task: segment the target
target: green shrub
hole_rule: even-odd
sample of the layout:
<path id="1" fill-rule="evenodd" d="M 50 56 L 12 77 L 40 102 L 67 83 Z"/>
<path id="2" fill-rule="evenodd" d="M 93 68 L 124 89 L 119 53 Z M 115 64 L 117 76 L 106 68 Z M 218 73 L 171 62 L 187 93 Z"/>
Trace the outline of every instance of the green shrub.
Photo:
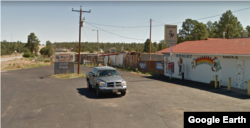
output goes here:
<path id="1" fill-rule="evenodd" d="M 94 53 L 94 50 L 92 49 L 89 50 L 90 53 Z"/>
<path id="2" fill-rule="evenodd" d="M 28 51 L 26 51 L 23 55 L 23 57 L 27 58 L 31 57 L 31 53 Z"/>
<path id="3" fill-rule="evenodd" d="M 36 53 L 35 52 L 34 56 L 38 57 L 38 54 Z"/>
<path id="4" fill-rule="evenodd" d="M 45 61 L 43 62 L 50 62 L 50 59 L 48 58 L 43 60 Z"/>
<path id="5" fill-rule="evenodd" d="M 30 57 L 33 58 L 36 56 L 33 54 L 31 54 Z"/>
<path id="6" fill-rule="evenodd" d="M 129 66 L 126 70 L 129 71 L 131 70 Z"/>
<path id="7" fill-rule="evenodd" d="M 137 73 L 139 71 L 137 67 L 135 70 Z"/>

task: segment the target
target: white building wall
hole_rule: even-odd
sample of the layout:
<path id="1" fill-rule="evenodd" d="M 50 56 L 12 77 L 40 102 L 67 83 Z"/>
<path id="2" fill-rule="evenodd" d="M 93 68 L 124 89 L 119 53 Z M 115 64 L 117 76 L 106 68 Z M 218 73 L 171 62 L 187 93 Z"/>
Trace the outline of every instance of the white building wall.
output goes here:
<path id="1" fill-rule="evenodd" d="M 247 89 L 247 83 L 249 79 L 250 81 L 250 56 L 238 56 L 238 59 L 223 58 L 223 56 L 207 55 L 192 55 L 191 58 L 181 58 L 183 59 L 184 69 L 183 68 L 184 73 L 184 77 L 186 80 L 190 80 L 205 83 L 210 83 L 211 80 L 214 80 L 216 74 L 217 76 L 218 74 L 218 80 L 222 80 L 222 86 L 227 86 L 228 84 L 228 78 L 231 77 L 231 86 L 237 88 L 241 88 L 236 86 L 236 61 L 239 60 L 243 60 L 244 67 L 243 68 L 243 88 L 240 89 Z M 199 58 L 197 57 L 208 56 L 212 58 L 217 57 L 220 62 L 221 68 L 222 69 L 217 72 L 213 72 L 210 65 L 206 64 L 202 64 L 197 66 L 194 68 L 192 68 L 192 64 L 191 64 L 193 60 Z M 178 75 L 179 71 L 178 60 L 179 62 L 179 57 L 176 57 L 176 54 L 172 54 L 172 62 L 174 62 L 174 72 L 172 75 L 172 77 L 181 79 L 182 77 Z M 164 72 L 165 76 L 170 76 L 170 74 L 166 72 L 166 68 L 164 68 Z M 169 61 L 171 59 L 170 58 L 168 54 L 164 54 L 164 57 L 167 57 Z M 191 55 L 189 54 L 183 54 L 186 55 Z"/>
<path id="2" fill-rule="evenodd" d="M 107 65 L 108 61 L 108 56 L 105 56 L 104 59 L 104 65 Z"/>
<path id="3" fill-rule="evenodd" d="M 114 64 L 115 66 L 115 57 L 116 59 L 116 66 L 120 66 L 118 65 L 122 66 L 123 64 L 123 58 L 124 54 L 117 54 L 119 55 L 110 55 L 109 58 L 110 56 L 110 60 L 113 66 Z M 105 56 L 104 60 L 104 64 L 107 64 L 108 60 L 108 56 Z M 117 56 L 117 59 L 116 57 Z"/>

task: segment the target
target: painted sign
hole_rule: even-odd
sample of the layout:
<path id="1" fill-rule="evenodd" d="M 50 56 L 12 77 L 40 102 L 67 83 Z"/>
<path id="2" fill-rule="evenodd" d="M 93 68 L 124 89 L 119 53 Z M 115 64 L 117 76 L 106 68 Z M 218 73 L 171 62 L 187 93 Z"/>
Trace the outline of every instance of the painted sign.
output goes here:
<path id="1" fill-rule="evenodd" d="M 54 74 L 69 73 L 74 73 L 74 62 L 55 62 L 54 65 Z"/>
<path id="2" fill-rule="evenodd" d="M 193 60 L 193 62 L 191 62 L 192 66 L 192 68 L 194 68 L 202 64 L 206 64 L 210 66 L 211 66 L 211 70 L 214 72 L 215 72 L 219 71 L 222 67 L 221 68 L 220 62 L 217 57 L 212 58 L 207 56 L 203 56 L 198 58 Z"/>
<path id="3" fill-rule="evenodd" d="M 247 89 L 247 87 L 244 87 L 244 81 L 243 78 L 244 80 L 243 73 L 244 75 L 243 71 L 244 67 L 243 69 L 244 64 L 243 66 L 243 61 L 241 60 L 237 60 L 236 63 L 236 79 L 235 84 L 236 82 L 236 87 L 242 89 Z"/>
<path id="4" fill-rule="evenodd" d="M 168 70 L 172 69 L 172 73 L 174 73 L 174 62 L 170 62 L 169 64 L 168 62 Z"/>
<path id="5" fill-rule="evenodd" d="M 68 69 L 69 67 L 73 67 L 73 64 L 75 63 L 64 62 L 60 62 L 62 63 L 58 63 L 58 68 L 61 69 Z"/>
<path id="6" fill-rule="evenodd" d="M 238 56 L 223 56 L 223 58 L 232 59 L 238 59 Z"/>
<path id="7" fill-rule="evenodd" d="M 179 58 L 178 64 L 179 70 L 179 74 L 177 74 L 181 76 L 184 71 L 183 70 L 183 59 L 181 58 Z"/>
<path id="8" fill-rule="evenodd" d="M 142 69 L 146 69 L 146 63 L 142 62 L 139 63 L 139 68 Z"/>
<path id="9" fill-rule="evenodd" d="M 176 57 L 187 58 L 192 58 L 192 55 L 188 55 L 180 54 L 176 54 Z"/>
<path id="10" fill-rule="evenodd" d="M 159 70 L 163 70 L 163 63 L 160 62 L 156 62 L 156 69 Z"/>
<path id="11" fill-rule="evenodd" d="M 177 25 L 166 25 L 164 26 L 165 30 L 165 42 L 168 46 L 177 44 Z"/>
<path id="12" fill-rule="evenodd" d="M 74 52 L 63 52 L 65 53 L 60 52 L 56 52 L 55 55 L 55 62 L 74 62 L 75 58 Z"/>

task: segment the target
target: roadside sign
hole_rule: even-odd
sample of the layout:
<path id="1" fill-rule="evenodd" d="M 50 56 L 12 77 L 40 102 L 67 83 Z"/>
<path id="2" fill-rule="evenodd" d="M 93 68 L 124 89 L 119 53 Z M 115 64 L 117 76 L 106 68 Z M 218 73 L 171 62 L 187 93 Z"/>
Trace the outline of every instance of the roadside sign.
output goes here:
<path id="1" fill-rule="evenodd" d="M 75 53 L 73 52 L 55 52 L 55 56 L 54 69 L 54 74 L 67 73 L 74 73 L 74 69 Z"/>
<path id="2" fill-rule="evenodd" d="M 74 62 L 75 61 L 75 57 L 74 52 L 62 52 L 64 53 L 60 52 L 56 52 L 55 55 L 55 62 Z"/>
<path id="3" fill-rule="evenodd" d="M 69 73 L 74 73 L 74 62 L 55 62 L 54 65 L 54 74 Z"/>
<path id="4" fill-rule="evenodd" d="M 164 35 L 165 37 L 165 41 L 166 45 L 170 46 L 173 45 L 177 44 L 177 25 L 165 25 L 165 31 Z"/>
<path id="5" fill-rule="evenodd" d="M 168 62 L 168 69 L 172 71 L 173 74 L 174 72 L 174 62 L 170 62 L 169 64 Z M 171 73 L 171 72 L 170 71 L 170 73 Z"/>
<path id="6" fill-rule="evenodd" d="M 163 63 L 160 62 L 156 62 L 156 69 L 159 70 L 163 70 Z"/>
<path id="7" fill-rule="evenodd" d="M 139 68 L 142 69 L 146 69 L 146 63 L 142 62 L 139 63 Z"/>

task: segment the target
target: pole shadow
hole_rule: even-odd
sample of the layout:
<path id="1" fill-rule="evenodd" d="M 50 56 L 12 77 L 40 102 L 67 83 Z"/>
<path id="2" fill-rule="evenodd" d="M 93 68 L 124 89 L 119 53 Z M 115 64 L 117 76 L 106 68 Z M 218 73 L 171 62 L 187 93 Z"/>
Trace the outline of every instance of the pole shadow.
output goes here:
<path id="1" fill-rule="evenodd" d="M 230 97 L 241 99 L 250 99 L 250 96 L 247 95 L 247 91 L 235 91 L 234 92 L 233 87 L 230 92 L 229 90 L 228 92 L 227 87 L 223 86 L 220 88 L 215 89 L 214 86 L 212 86 L 209 84 L 198 82 L 187 80 L 183 80 L 175 78 L 172 78 L 170 81 L 169 77 L 165 76 L 143 76 L 141 77 L 147 78 L 152 80 L 156 80 L 165 82 L 179 85 L 202 90 L 218 94 L 223 95 Z"/>

